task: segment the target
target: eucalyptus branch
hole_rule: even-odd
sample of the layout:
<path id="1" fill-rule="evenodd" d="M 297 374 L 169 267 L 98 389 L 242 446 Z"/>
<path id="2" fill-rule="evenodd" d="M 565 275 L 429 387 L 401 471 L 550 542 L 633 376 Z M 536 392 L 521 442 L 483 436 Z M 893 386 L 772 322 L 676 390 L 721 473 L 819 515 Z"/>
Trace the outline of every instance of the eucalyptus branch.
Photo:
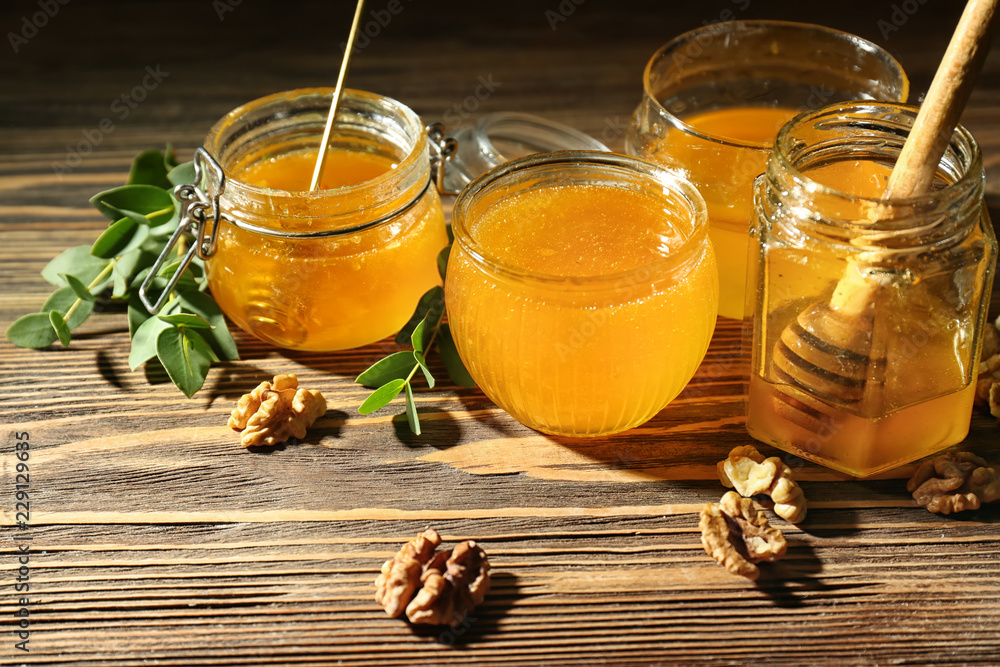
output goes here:
<path id="1" fill-rule="evenodd" d="M 172 381 L 189 397 L 203 385 L 211 362 L 239 358 L 237 349 L 219 306 L 206 294 L 204 273 L 200 263 L 192 263 L 181 275 L 164 309 L 155 316 L 146 310 L 136 293 L 179 222 L 178 204 L 171 193 L 174 185 L 191 180 L 190 163 L 179 166 L 169 146 L 165 152 L 151 150 L 140 153 L 133 162 L 126 185 L 96 194 L 90 202 L 111 221 L 92 245 L 73 246 L 56 257 L 42 270 L 42 276 L 57 288 L 38 312 L 17 319 L 6 331 L 7 338 L 17 346 L 42 349 L 58 341 L 69 347 L 73 331 L 93 313 L 96 297 L 110 288 L 112 301 L 127 302 L 131 348 L 128 362 L 133 370 L 154 359 L 164 367 Z M 167 279 L 162 273 L 153 281 L 163 288 Z M 162 268 L 163 272 L 176 268 L 175 264 Z M 182 239 L 179 257 L 186 251 Z"/>
<path id="2" fill-rule="evenodd" d="M 360 414 L 367 415 L 387 405 L 403 391 L 405 395 L 406 416 L 411 430 L 416 436 L 422 433 L 413 393 L 413 381 L 419 369 L 432 390 L 437 383 L 427 364 L 426 355 L 432 349 L 436 349 L 444 364 L 450 379 L 459 386 L 476 387 L 474 382 L 458 355 L 447 323 L 443 322 L 445 314 L 445 299 L 443 289 L 437 285 L 422 296 L 414 314 L 396 337 L 396 343 L 410 342 L 413 349 L 394 353 L 376 362 L 355 379 L 360 384 L 375 389 L 359 407 Z M 443 281 L 446 275 L 447 259 L 451 246 L 447 246 L 439 256 L 438 267 Z"/>

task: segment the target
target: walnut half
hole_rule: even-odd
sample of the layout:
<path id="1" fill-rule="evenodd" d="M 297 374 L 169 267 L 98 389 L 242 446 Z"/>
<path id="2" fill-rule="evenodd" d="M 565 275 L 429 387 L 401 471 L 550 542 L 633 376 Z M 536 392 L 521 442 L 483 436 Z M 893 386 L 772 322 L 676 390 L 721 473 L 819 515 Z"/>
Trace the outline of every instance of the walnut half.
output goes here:
<path id="1" fill-rule="evenodd" d="M 979 509 L 981 504 L 1000 500 L 1000 465 L 990 465 L 983 459 L 969 452 L 951 452 L 923 462 L 906 486 L 918 503 L 932 512 L 944 514 Z"/>
<path id="2" fill-rule="evenodd" d="M 465 541 L 448 551 L 434 552 L 442 540 L 434 529 L 428 529 L 402 547 L 395 557 L 385 562 L 376 581 L 376 602 L 382 606 L 390 617 L 397 617 L 404 612 L 411 623 L 426 625 L 446 625 L 459 626 L 471 610 L 482 602 L 490 586 L 490 566 L 485 552 L 473 541 Z"/>
<path id="3" fill-rule="evenodd" d="M 229 427 L 242 432 L 241 441 L 244 447 L 273 446 L 292 438 L 304 438 L 308 429 L 326 412 L 327 407 L 325 399 L 319 391 L 298 388 L 297 376 L 290 374 L 278 374 L 270 382 L 264 381 L 250 393 L 240 398 L 228 421 Z"/>
<path id="4" fill-rule="evenodd" d="M 729 490 L 717 504 L 709 503 L 700 512 L 700 527 L 702 534 L 702 542 L 706 552 L 733 573 L 756 581 L 760 572 L 756 564 L 763 561 L 774 562 L 786 553 L 787 543 L 781 531 L 770 525 L 765 515 L 755 508 L 751 500 Z"/>
<path id="5" fill-rule="evenodd" d="M 746 497 L 761 494 L 769 495 L 774 502 L 774 512 L 791 523 L 799 523 L 804 520 L 807 512 L 807 504 L 802 490 L 793 478 L 791 469 L 777 457 L 764 458 L 755 447 L 748 445 L 732 449 L 727 460 L 717 463 L 717 472 L 722 484 L 728 488 L 735 488 L 740 495 Z"/>

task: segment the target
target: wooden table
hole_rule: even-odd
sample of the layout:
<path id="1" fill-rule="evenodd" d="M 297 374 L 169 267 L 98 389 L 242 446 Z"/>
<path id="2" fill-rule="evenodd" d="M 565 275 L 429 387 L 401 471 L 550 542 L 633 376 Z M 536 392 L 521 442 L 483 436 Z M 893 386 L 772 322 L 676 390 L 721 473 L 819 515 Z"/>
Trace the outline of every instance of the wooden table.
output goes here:
<path id="1" fill-rule="evenodd" d="M 756 584 L 731 575 L 705 555 L 699 540 L 697 510 L 723 493 L 713 468 L 732 446 L 751 442 L 743 427 L 737 326 L 721 320 L 704 366 L 683 394 L 648 425 L 614 438 L 574 441 L 545 437 L 518 425 L 478 392 L 449 386 L 417 393 L 426 433 L 410 436 L 398 402 L 366 419 L 355 412 L 365 393 L 351 378 L 383 353 L 380 345 L 334 354 L 288 353 L 238 335 L 242 361 L 218 365 L 192 400 L 127 368 L 128 338 L 122 309 L 108 306 L 91 319 L 69 349 L 22 350 L 0 340 L 0 448 L 3 452 L 0 664 L 89 665 L 733 664 L 800 665 L 1000 665 L 1000 510 L 995 506 L 956 517 L 936 516 L 916 506 L 903 487 L 912 465 L 873 481 L 853 481 L 806 463 L 796 471 L 810 501 L 809 520 L 799 528 L 781 522 L 790 543 L 789 555 Z M 86 202 L 92 193 L 123 182 L 133 154 L 171 141 L 185 160 L 217 118 L 243 102 L 278 90 L 333 83 L 350 10 L 348 3 L 187 2 L 58 4 L 53 16 L 37 18 L 44 2 L 5 3 L 0 28 L 29 38 L 0 48 L 0 324 L 37 309 L 50 289 L 38 272 L 63 247 L 91 242 L 104 222 Z M 571 0 L 479 5 L 401 1 L 355 59 L 349 85 L 399 98 L 426 118 L 469 121 L 486 111 L 519 110 L 568 122 L 621 150 L 625 124 L 639 98 L 641 69 L 656 47 L 681 31 L 721 18 L 777 17 L 825 23 L 877 41 L 895 53 L 912 76 L 916 98 L 927 84 L 958 14 L 957 3 L 874 0 L 810 6 L 737 0 L 685 5 Z M 440 530 L 447 544 L 475 538 L 494 565 L 494 588 L 465 628 L 420 630 L 388 617 L 373 603 L 373 580 L 383 560 L 428 524 Z M 303 442 L 264 453 L 247 453 L 224 423 L 236 397 L 277 372 L 292 372 L 328 397 L 330 410 Z M 1000 218 L 1000 50 L 994 52 L 963 120 L 983 144 L 994 221 Z M 30 437 L 30 524 L 15 528 L 15 441 Z M 977 414 L 966 447 L 997 458 L 997 422 Z M 28 597 L 30 652 L 15 649 L 20 597 Z M 27 572 L 31 591 L 17 594 L 13 584 Z M 481 78 L 494 82 L 493 93 L 476 95 Z M 31 553 L 20 575 L 18 547 Z"/>

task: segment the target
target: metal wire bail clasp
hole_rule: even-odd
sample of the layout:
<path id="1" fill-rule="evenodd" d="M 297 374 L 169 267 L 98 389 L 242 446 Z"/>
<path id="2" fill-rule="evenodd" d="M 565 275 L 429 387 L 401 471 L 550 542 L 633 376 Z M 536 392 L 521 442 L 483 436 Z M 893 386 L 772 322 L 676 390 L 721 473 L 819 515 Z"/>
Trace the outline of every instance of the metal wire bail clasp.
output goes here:
<path id="1" fill-rule="evenodd" d="M 443 123 L 436 122 L 427 125 L 425 129 L 427 134 L 430 153 L 430 161 L 432 173 L 439 193 L 447 195 L 457 195 L 459 190 L 450 189 L 445 186 L 445 172 L 446 166 L 457 151 L 458 143 L 456 139 L 446 136 Z"/>
<path id="2" fill-rule="evenodd" d="M 178 226 L 143 281 L 139 289 L 140 300 L 150 313 L 155 314 L 160 308 L 194 258 L 196 252 L 201 259 L 206 259 L 214 253 L 221 220 L 220 198 L 225 188 L 225 175 L 221 167 L 203 147 L 195 150 L 193 162 L 195 172 L 193 182 L 179 185 L 174 188 L 173 193 L 181 206 Z M 183 256 L 164 288 L 155 301 L 151 301 L 149 291 L 168 257 L 173 253 L 174 247 L 185 233 L 192 235 L 194 240 Z M 209 173 L 207 188 L 214 193 L 210 198 L 201 187 L 205 182 L 206 166 Z M 210 217 L 211 223 L 207 224 Z"/>

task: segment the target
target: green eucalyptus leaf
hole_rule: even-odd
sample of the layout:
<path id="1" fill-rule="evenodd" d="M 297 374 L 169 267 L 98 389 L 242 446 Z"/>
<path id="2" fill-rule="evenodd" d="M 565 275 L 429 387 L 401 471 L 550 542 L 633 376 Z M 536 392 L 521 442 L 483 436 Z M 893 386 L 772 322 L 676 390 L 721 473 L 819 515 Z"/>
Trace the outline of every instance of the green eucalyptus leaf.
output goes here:
<path id="1" fill-rule="evenodd" d="M 46 347 L 56 341 L 58 337 L 52 326 L 48 312 L 40 312 L 26 315 L 14 321 L 7 329 L 5 335 L 10 342 L 19 347 L 36 349 Z"/>
<path id="2" fill-rule="evenodd" d="M 42 271 L 42 277 L 51 284 L 63 287 L 66 283 L 60 274 L 72 274 L 87 286 L 103 272 L 110 260 L 90 255 L 91 245 L 81 245 L 69 248 L 50 261 Z M 98 291 L 108 285 L 113 277 L 109 274 L 106 280 L 93 288 Z"/>
<path id="3" fill-rule="evenodd" d="M 195 180 L 195 170 L 193 160 L 174 167 L 168 172 L 167 177 L 171 184 L 174 186 L 185 184 L 194 184 Z"/>
<path id="4" fill-rule="evenodd" d="M 420 299 L 414 313 L 396 336 L 394 341 L 398 344 L 406 344 L 411 341 L 413 332 L 421 321 L 423 321 L 429 312 L 433 309 L 439 309 L 443 314 L 444 306 L 444 292 L 443 288 L 439 286 L 435 286 L 424 294 Z"/>
<path id="5" fill-rule="evenodd" d="M 171 188 L 171 184 L 167 178 L 168 169 L 168 159 L 160 150 L 150 149 L 139 153 L 133 160 L 127 181 L 128 185 L 142 184 L 154 186 L 163 189 Z M 172 148 L 167 150 L 172 156 Z"/>
<path id="6" fill-rule="evenodd" d="M 434 388 L 435 384 L 435 379 L 428 368 L 424 354 L 421 352 L 413 351 L 412 355 L 422 372 L 430 388 Z"/>
<path id="7" fill-rule="evenodd" d="M 409 351 L 400 351 L 383 358 L 372 365 L 358 376 L 354 382 L 372 388 L 377 388 L 393 380 L 406 379 L 411 374 L 416 363 L 413 353 Z"/>
<path id="8" fill-rule="evenodd" d="M 174 384 L 190 399 L 203 385 L 212 361 L 216 360 L 211 348 L 197 332 L 186 327 L 169 326 L 158 333 L 156 340 L 156 355 Z"/>
<path id="9" fill-rule="evenodd" d="M 194 313 L 205 319 L 213 328 L 209 331 L 202 332 L 203 336 L 221 359 L 230 360 L 236 360 L 240 358 L 236 343 L 231 334 L 224 316 L 218 305 L 210 296 L 196 289 L 188 289 L 178 293 L 177 300 L 181 309 L 185 311 Z"/>
<path id="10" fill-rule="evenodd" d="M 443 323 L 440 328 L 436 340 L 436 348 L 443 362 L 449 378 L 457 385 L 468 388 L 475 388 L 477 385 L 459 356 L 448 323 Z"/>
<path id="11" fill-rule="evenodd" d="M 136 288 L 130 295 L 127 309 L 130 337 L 134 338 L 140 326 L 150 318 L 155 319 L 146 309 L 141 301 Z M 177 311 L 180 307 L 179 300 L 175 299 L 164 304 L 161 308 L 158 314 L 163 315 L 168 315 Z M 162 289 L 165 284 L 165 280 L 158 278 L 154 280 L 154 289 Z"/>
<path id="12" fill-rule="evenodd" d="M 112 298 L 121 298 L 127 295 L 128 291 L 128 285 L 127 280 L 116 271 L 113 271 L 113 283 Z"/>
<path id="13" fill-rule="evenodd" d="M 135 331 L 135 324 L 140 323 L 152 315 L 146 309 L 139 296 L 139 289 L 148 273 L 148 267 L 139 271 L 132 280 L 130 288 L 129 319 L 131 332 Z M 155 301 L 166 287 L 167 279 L 158 276 L 151 281 L 148 292 L 150 299 Z M 180 305 L 177 299 L 169 299 L 163 304 L 158 314 L 165 315 L 177 311 Z"/>
<path id="14" fill-rule="evenodd" d="M 414 330 L 411 336 L 411 344 L 415 353 L 425 353 L 430 347 L 431 342 L 436 335 L 441 323 L 444 311 L 444 302 L 443 300 L 434 304 Z"/>
<path id="15" fill-rule="evenodd" d="M 185 313 L 176 313 L 168 315 L 159 314 L 157 318 L 176 326 L 183 326 L 195 329 L 211 329 L 212 325 L 207 321 L 198 315 Z"/>
<path id="16" fill-rule="evenodd" d="M 205 339 L 201 330 L 197 330 L 187 327 L 181 327 L 194 349 L 201 355 L 213 362 L 221 361 Z"/>
<path id="17" fill-rule="evenodd" d="M 127 314 L 129 326 L 129 333 L 134 345 L 134 338 L 140 326 L 152 317 L 142 303 L 137 290 L 133 290 L 130 294 L 127 309 Z"/>
<path id="18" fill-rule="evenodd" d="M 202 260 L 196 253 L 192 258 L 192 260 L 186 270 L 190 273 L 192 280 L 199 285 L 199 289 L 203 289 L 206 280 L 204 260 Z"/>
<path id="19" fill-rule="evenodd" d="M 446 224 L 446 230 L 449 246 L 454 242 L 454 235 L 453 228 L 451 224 Z"/>
<path id="20" fill-rule="evenodd" d="M 130 289 L 137 290 L 141 285 L 150 271 L 151 267 L 142 267 L 133 277 L 130 284 Z M 151 287 L 155 287 L 162 289 L 166 284 L 166 279 L 158 278 L 154 278 Z"/>
<path id="21" fill-rule="evenodd" d="M 415 402 L 410 383 L 407 383 L 405 387 L 405 396 L 406 414 L 409 426 L 411 430 L 414 434 L 420 436 L 421 430 L 419 419 Z"/>
<path id="22" fill-rule="evenodd" d="M 130 218 L 126 217 L 118 220 L 108 227 L 95 242 L 91 250 L 91 254 L 97 257 L 111 259 L 140 248 L 148 236 L 149 232 L 149 226 L 138 223 Z"/>
<path id="23" fill-rule="evenodd" d="M 156 346 L 159 334 L 164 330 L 174 325 L 157 317 L 149 317 L 138 326 L 133 334 L 128 362 L 131 370 L 135 370 L 141 365 L 157 355 Z"/>
<path id="24" fill-rule="evenodd" d="M 169 236 L 176 229 L 176 225 L 171 225 L 167 223 L 176 221 L 179 217 L 176 206 L 172 204 L 170 208 L 165 208 L 148 214 L 144 214 L 127 209 L 116 209 L 122 216 L 126 217 L 143 226 L 149 228 L 151 234 L 153 229 L 158 229 L 157 235 L 162 237 Z"/>
<path id="25" fill-rule="evenodd" d="M 141 265 L 152 262 L 155 258 L 148 255 L 144 249 L 140 247 L 132 250 L 122 255 L 116 259 L 113 269 L 114 279 L 114 283 L 113 296 L 117 298 L 125 297 L 128 293 L 130 281 L 138 270 Z"/>
<path id="26" fill-rule="evenodd" d="M 92 302 L 95 300 L 94 296 L 80 280 L 71 274 L 60 274 L 61 276 L 66 282 L 68 286 L 79 300 Z"/>
<path id="27" fill-rule="evenodd" d="M 46 314 L 51 311 L 55 310 L 65 316 L 78 300 L 80 302 L 65 322 L 71 331 L 82 324 L 90 315 L 93 311 L 95 304 L 93 300 L 81 300 L 70 287 L 64 287 L 52 293 L 42 307 L 41 312 Z"/>
<path id="28" fill-rule="evenodd" d="M 369 414 L 383 407 L 396 398 L 405 385 L 409 385 L 405 379 L 396 379 L 388 382 L 377 389 L 370 395 L 366 399 L 361 405 L 358 410 L 360 414 L 365 415 Z"/>
<path id="29" fill-rule="evenodd" d="M 170 194 L 162 188 L 150 185 L 135 184 L 122 186 L 102 192 L 91 198 L 91 203 L 103 214 L 111 220 L 117 220 L 123 217 L 127 217 L 140 224 L 155 226 L 167 222 L 174 214 L 174 201 Z"/>
<path id="30" fill-rule="evenodd" d="M 63 317 L 62 313 L 56 310 L 51 310 L 48 314 L 51 327 L 55 332 L 63 347 L 69 347 L 71 340 L 71 333 L 67 324 Z"/>
<path id="31" fill-rule="evenodd" d="M 186 270 L 184 271 L 174 288 L 175 291 L 192 289 L 197 289 L 199 285 L 190 271 Z M 171 263 L 163 266 L 158 274 L 158 278 L 161 277 L 169 280 L 181 266 L 182 260 L 179 259 Z"/>
<path id="32" fill-rule="evenodd" d="M 437 257 L 437 265 L 440 277 L 444 280 L 446 276 L 448 262 L 452 245 L 448 245 L 440 251 Z"/>

